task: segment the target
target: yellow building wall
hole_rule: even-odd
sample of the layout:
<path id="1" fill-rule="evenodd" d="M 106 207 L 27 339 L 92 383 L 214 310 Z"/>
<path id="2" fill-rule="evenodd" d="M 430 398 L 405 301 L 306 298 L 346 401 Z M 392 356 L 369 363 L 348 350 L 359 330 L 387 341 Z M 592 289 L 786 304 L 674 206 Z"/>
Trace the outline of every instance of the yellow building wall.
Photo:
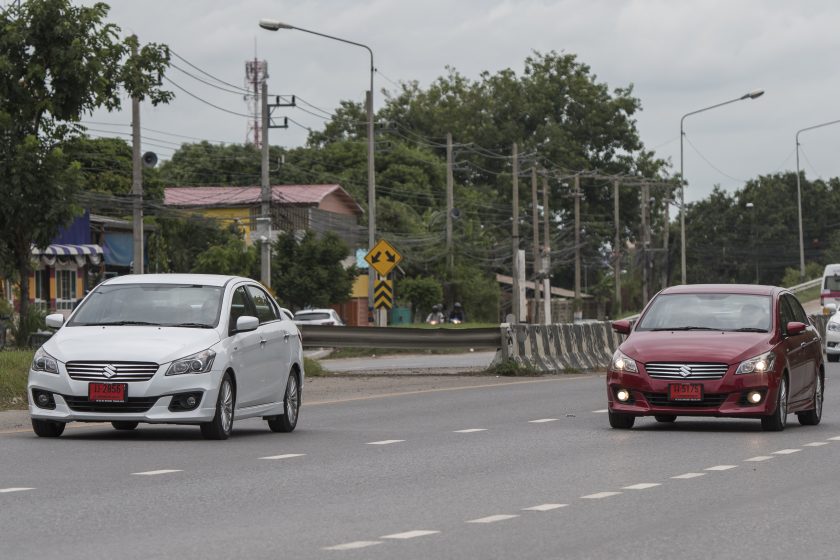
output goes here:
<path id="1" fill-rule="evenodd" d="M 357 276 L 352 287 L 351 298 L 368 298 L 368 274 L 363 274 L 358 276 Z"/>
<path id="2" fill-rule="evenodd" d="M 246 243 L 250 244 L 250 207 L 235 207 L 233 208 L 211 208 L 199 210 L 202 215 L 218 220 L 220 226 L 224 227 L 234 223 L 238 220 L 239 226 L 245 234 Z"/>

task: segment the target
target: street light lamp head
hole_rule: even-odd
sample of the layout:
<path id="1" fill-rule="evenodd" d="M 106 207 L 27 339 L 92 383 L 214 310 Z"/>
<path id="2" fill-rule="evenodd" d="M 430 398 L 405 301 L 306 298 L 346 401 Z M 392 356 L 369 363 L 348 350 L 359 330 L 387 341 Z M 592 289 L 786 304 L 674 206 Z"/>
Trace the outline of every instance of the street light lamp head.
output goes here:
<path id="1" fill-rule="evenodd" d="M 741 99 L 755 99 L 762 96 L 765 93 L 764 90 L 755 90 L 753 91 L 748 93 L 742 96 Z"/>
<path id="2" fill-rule="evenodd" d="M 754 208 L 754 204 L 751 202 L 746 203 L 746 209 L 750 209 Z"/>
<path id="3" fill-rule="evenodd" d="M 259 25 L 261 28 L 272 31 L 276 31 L 280 29 L 294 29 L 294 26 L 287 24 L 277 20 L 264 18 L 260 20 Z"/>

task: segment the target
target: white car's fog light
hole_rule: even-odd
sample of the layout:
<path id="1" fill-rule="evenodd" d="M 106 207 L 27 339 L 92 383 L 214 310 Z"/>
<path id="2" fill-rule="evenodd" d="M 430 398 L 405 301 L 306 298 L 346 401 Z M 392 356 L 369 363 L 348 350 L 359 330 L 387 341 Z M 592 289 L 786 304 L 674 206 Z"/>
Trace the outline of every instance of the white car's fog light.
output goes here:
<path id="1" fill-rule="evenodd" d="M 197 404 L 197 400 L 195 396 L 191 395 L 186 398 L 186 406 L 190 408 L 194 408 Z"/>
<path id="2" fill-rule="evenodd" d="M 630 398 L 630 394 L 629 390 L 625 389 L 621 388 L 623 389 L 618 389 L 616 392 L 616 397 L 619 401 L 623 402 L 627 402 Z"/>

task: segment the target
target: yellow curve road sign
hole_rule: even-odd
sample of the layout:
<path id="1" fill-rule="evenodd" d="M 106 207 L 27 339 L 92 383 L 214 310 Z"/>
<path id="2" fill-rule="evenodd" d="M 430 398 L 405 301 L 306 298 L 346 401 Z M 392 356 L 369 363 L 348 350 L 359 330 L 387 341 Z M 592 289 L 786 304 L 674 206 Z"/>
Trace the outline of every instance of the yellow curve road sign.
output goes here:
<path id="1" fill-rule="evenodd" d="M 385 307 L 389 309 L 393 308 L 393 284 L 391 280 L 383 279 L 377 279 L 374 292 L 374 307 L 377 308 Z"/>
<path id="2" fill-rule="evenodd" d="M 401 254 L 390 244 L 386 240 L 381 240 L 366 254 L 365 259 L 372 268 L 378 272 L 380 276 L 387 276 L 402 259 Z"/>

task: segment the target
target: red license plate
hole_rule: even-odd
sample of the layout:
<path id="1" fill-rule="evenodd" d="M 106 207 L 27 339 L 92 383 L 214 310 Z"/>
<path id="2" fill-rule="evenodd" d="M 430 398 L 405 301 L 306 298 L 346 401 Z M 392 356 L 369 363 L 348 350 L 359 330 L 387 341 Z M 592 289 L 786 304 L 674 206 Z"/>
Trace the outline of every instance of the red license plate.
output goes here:
<path id="1" fill-rule="evenodd" d="M 127 397 L 127 384 L 123 383 L 103 383 L 91 382 L 89 385 L 89 392 L 88 397 L 90 401 L 101 402 L 125 402 Z"/>
<path id="2" fill-rule="evenodd" d="M 669 384 L 669 400 L 674 401 L 701 401 L 703 398 L 703 384 Z"/>

